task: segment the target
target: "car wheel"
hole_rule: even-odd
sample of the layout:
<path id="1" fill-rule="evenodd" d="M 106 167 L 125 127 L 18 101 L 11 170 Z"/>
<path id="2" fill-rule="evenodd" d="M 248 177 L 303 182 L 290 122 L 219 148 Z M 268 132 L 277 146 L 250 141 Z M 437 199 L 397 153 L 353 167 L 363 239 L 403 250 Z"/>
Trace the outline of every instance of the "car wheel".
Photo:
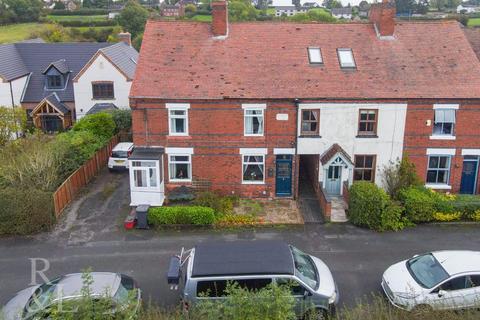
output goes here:
<path id="1" fill-rule="evenodd" d="M 328 315 L 326 310 L 322 309 L 315 309 L 315 310 L 308 311 L 304 317 L 304 320 L 326 320 L 328 319 Z"/>
<path id="2" fill-rule="evenodd" d="M 412 313 L 417 314 L 415 315 L 420 315 L 432 312 L 433 310 L 433 308 L 429 305 L 425 304 L 422 304 L 415 306 L 412 311 Z"/>

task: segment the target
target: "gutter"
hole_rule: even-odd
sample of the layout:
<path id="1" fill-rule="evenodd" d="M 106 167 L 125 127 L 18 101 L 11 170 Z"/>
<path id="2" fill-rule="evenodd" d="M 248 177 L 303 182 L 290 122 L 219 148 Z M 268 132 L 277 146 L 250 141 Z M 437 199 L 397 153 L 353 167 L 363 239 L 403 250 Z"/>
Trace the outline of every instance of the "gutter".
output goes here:
<path id="1" fill-rule="evenodd" d="M 299 131 L 299 127 L 298 123 L 299 117 L 299 111 L 300 113 L 299 106 L 300 102 L 299 98 L 294 98 L 294 103 L 296 107 L 296 113 L 295 134 L 296 138 L 295 143 L 295 148 L 294 146 L 295 151 L 295 155 L 299 157 L 297 157 L 298 161 L 299 162 L 295 164 L 298 166 L 298 170 L 295 171 L 299 173 L 295 175 L 297 182 L 296 180 L 295 186 L 296 184 L 295 197 L 293 198 L 297 199 L 298 198 L 299 188 L 299 178 L 300 162 L 300 158 L 298 155 L 298 151 Z"/>

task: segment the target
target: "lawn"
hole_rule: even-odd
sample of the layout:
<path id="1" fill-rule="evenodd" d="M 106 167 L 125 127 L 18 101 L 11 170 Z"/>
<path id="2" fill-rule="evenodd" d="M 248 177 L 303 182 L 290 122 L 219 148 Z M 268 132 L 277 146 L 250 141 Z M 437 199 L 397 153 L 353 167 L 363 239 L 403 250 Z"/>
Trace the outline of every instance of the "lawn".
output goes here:
<path id="1" fill-rule="evenodd" d="M 471 27 L 480 26 L 480 18 L 470 18 L 468 21 L 468 26 Z"/>
<path id="2" fill-rule="evenodd" d="M 106 21 L 108 16 L 104 15 L 83 16 L 63 16 L 49 15 L 48 14 L 47 19 L 53 22 L 74 21 L 88 22 L 95 21 Z"/>
<path id="3" fill-rule="evenodd" d="M 204 22 L 211 22 L 212 20 L 212 16 L 210 15 L 195 15 L 192 19 L 193 21 Z"/>
<path id="4" fill-rule="evenodd" d="M 4 26 L 0 26 L 0 43 L 9 43 L 26 40 L 31 38 L 32 31 L 39 31 L 47 26 L 46 24 L 32 23 L 25 23 L 23 24 L 15 24 Z"/>
<path id="5" fill-rule="evenodd" d="M 266 11 L 267 15 L 275 16 L 276 10 L 275 8 L 268 8 Z"/>

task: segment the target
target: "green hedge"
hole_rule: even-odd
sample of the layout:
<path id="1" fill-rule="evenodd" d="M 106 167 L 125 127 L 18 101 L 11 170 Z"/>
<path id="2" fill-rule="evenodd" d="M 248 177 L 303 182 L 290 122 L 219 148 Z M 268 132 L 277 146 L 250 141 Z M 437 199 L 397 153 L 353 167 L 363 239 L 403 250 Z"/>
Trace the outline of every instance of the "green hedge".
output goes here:
<path id="1" fill-rule="evenodd" d="M 80 16 L 101 15 L 108 15 L 109 11 L 105 9 L 80 9 L 78 10 L 71 11 L 67 10 L 54 10 L 48 13 L 51 15 L 64 16 Z"/>
<path id="2" fill-rule="evenodd" d="M 35 189 L 28 189 L 6 188 L 0 190 L 0 235 L 25 235 L 48 230 L 55 222 L 54 213 L 53 194 L 50 192 L 46 192 Z"/>
<path id="3" fill-rule="evenodd" d="M 407 218 L 411 221 L 415 223 L 432 221 L 434 218 L 433 213 L 437 211 L 436 200 L 431 191 L 425 188 L 421 187 L 413 187 L 400 191 L 399 196 L 400 200 L 403 204 L 405 208 L 405 213 Z"/>
<path id="4" fill-rule="evenodd" d="M 56 21 L 56 23 L 63 26 L 64 27 L 109 27 L 117 25 L 117 24 L 114 20 L 88 21 L 87 21 L 86 21 L 64 20 L 66 21 Z"/>
<path id="5" fill-rule="evenodd" d="M 214 223 L 216 219 L 214 210 L 212 208 L 197 206 L 173 206 L 171 207 L 160 207 L 150 208 L 148 215 L 148 220 L 149 224 L 155 225 L 178 224 L 207 225 L 210 225 Z"/>
<path id="6" fill-rule="evenodd" d="M 401 230 L 405 225 L 402 219 L 403 208 L 400 206 L 392 202 L 384 190 L 372 183 L 361 181 L 353 184 L 349 191 L 349 208 L 348 215 L 351 222 L 355 225 L 365 227 L 379 231 L 394 230 Z"/>

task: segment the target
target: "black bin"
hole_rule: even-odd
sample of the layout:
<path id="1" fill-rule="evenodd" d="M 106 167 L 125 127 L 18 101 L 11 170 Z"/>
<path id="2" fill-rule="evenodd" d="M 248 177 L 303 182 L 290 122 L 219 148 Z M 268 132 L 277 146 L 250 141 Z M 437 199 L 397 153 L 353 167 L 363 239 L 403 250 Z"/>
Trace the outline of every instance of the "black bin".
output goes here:
<path id="1" fill-rule="evenodd" d="M 137 222 L 136 227 L 139 229 L 148 229 L 147 214 L 148 214 L 149 206 L 150 205 L 138 205 L 136 209 L 136 216 Z"/>

